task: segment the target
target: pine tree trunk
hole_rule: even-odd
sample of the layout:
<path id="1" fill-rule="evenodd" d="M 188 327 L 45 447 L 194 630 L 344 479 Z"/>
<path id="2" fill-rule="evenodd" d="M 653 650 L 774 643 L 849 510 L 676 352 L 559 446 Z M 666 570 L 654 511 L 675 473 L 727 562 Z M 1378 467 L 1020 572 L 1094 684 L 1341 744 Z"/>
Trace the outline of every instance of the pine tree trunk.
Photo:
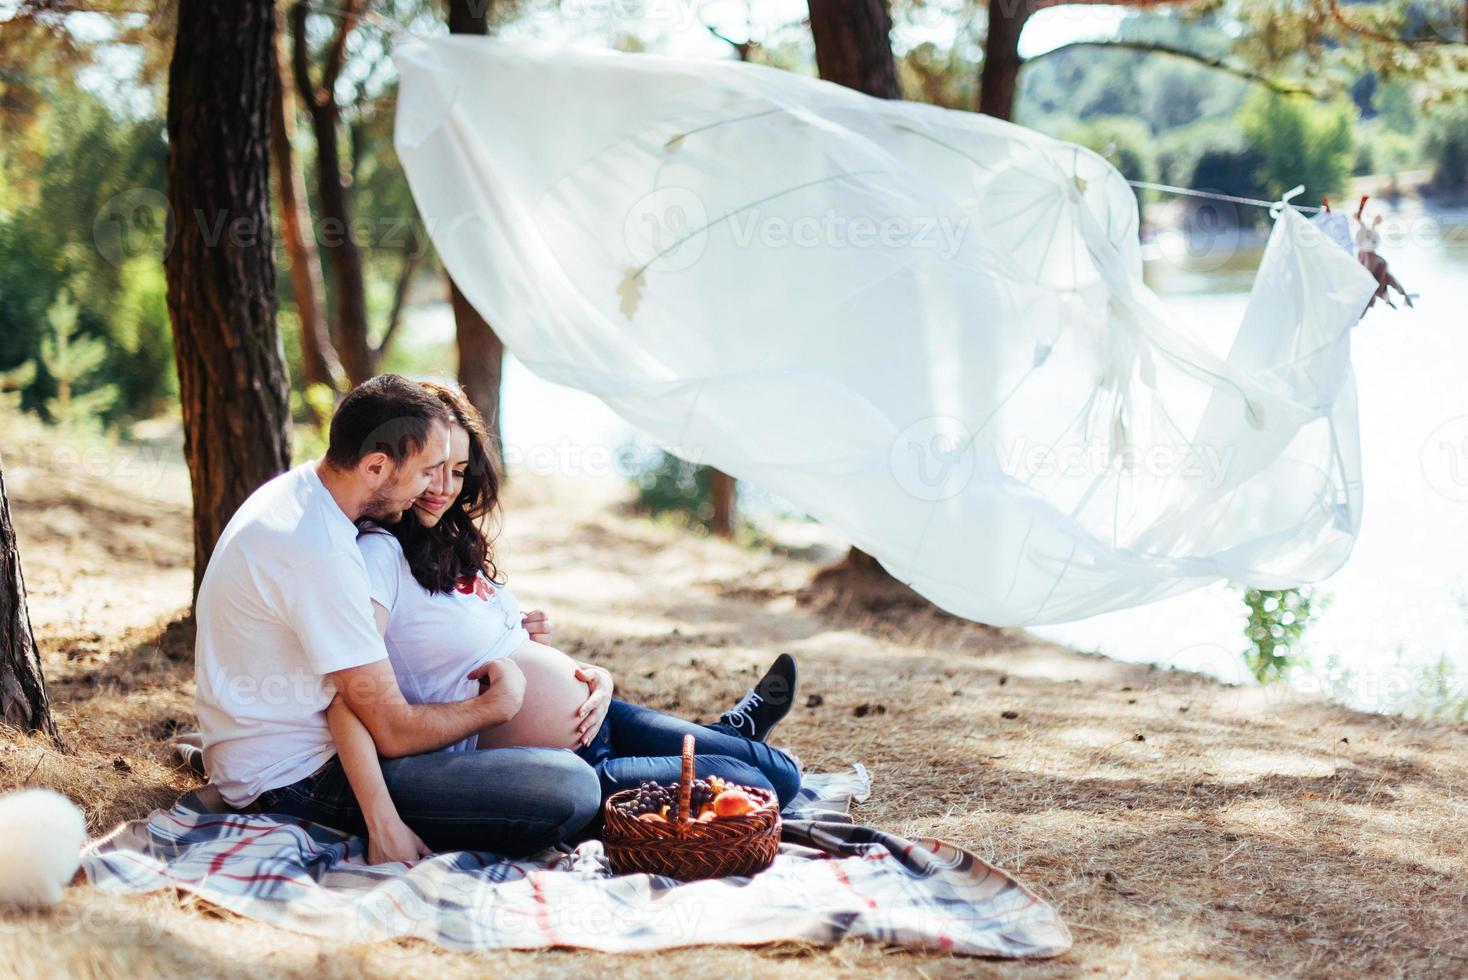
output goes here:
<path id="1" fill-rule="evenodd" d="M 27 612 L 25 590 L 16 539 L 6 495 L 3 474 L 0 469 L 0 722 L 18 729 L 56 736 L 45 689 L 41 666 Z"/>
<path id="2" fill-rule="evenodd" d="M 319 260 L 303 177 L 293 146 L 295 104 L 283 34 L 276 41 L 271 138 L 284 251 L 288 261 L 299 324 L 303 373 L 305 385 L 324 384 L 334 389 L 339 388 L 342 370 L 329 334 L 323 312 L 323 290 Z"/>
<path id="3" fill-rule="evenodd" d="M 487 323 L 461 293 L 450 277 L 445 274 L 450 290 L 456 328 L 457 345 L 459 356 L 458 379 L 470 401 L 484 418 L 492 439 L 493 461 L 501 478 L 505 476 L 500 419 L 500 398 L 504 349 L 503 344 Z"/>
<path id="4" fill-rule="evenodd" d="M 900 98 L 895 65 L 890 43 L 891 20 L 887 0 L 810 0 L 811 28 L 815 44 L 819 74 L 823 78 L 880 98 Z M 852 547 L 844 561 L 845 565 L 885 573 L 872 557 Z"/>
<path id="5" fill-rule="evenodd" d="M 351 16 L 341 18 L 319 89 L 310 76 L 305 24 L 310 4 L 298 1 L 290 11 L 293 36 L 292 63 L 297 89 L 311 122 L 317 150 L 316 170 L 322 248 L 329 264 L 333 307 L 332 338 L 349 383 L 355 387 L 375 374 L 379 354 L 369 339 L 365 279 L 361 252 L 352 235 L 352 214 L 339 148 L 341 110 L 333 90 L 344 56 L 345 40 L 355 22 Z M 343 9 L 352 14 L 360 4 L 357 0 L 343 0 Z"/>
<path id="6" fill-rule="evenodd" d="M 810 22 L 820 77 L 880 98 L 900 99 L 895 63 L 890 44 L 891 21 L 888 0 L 809 0 Z"/>
<path id="7" fill-rule="evenodd" d="M 247 495 L 289 464 L 288 385 L 275 314 L 275 270 L 269 221 L 271 87 L 274 74 L 274 14 L 271 0 L 180 0 L 176 41 L 169 73 L 167 128 L 169 143 L 167 191 L 175 223 L 175 241 L 164 262 L 194 507 L 195 591 L 219 534 Z"/>
<path id="8" fill-rule="evenodd" d="M 710 524 L 711 533 L 727 538 L 732 536 L 735 518 L 736 490 L 737 482 L 734 478 L 720 470 L 711 467 L 709 472 L 712 513 Z"/>
<path id="9" fill-rule="evenodd" d="M 459 359 L 458 379 L 472 403 L 485 419 L 493 439 L 500 475 L 504 476 L 500 406 L 504 345 L 487 322 L 464 297 L 450 276 L 446 273 L 454 311 Z M 446 0 L 448 26 L 451 33 L 481 35 L 488 34 L 493 0 Z"/>
<path id="10" fill-rule="evenodd" d="M 1024 26 L 1034 9 L 1032 0 L 988 0 L 988 24 L 980 82 L 980 112 L 1005 120 L 1012 120 L 1017 90 L 1018 77 L 1022 61 L 1019 52 L 1019 40 Z"/>

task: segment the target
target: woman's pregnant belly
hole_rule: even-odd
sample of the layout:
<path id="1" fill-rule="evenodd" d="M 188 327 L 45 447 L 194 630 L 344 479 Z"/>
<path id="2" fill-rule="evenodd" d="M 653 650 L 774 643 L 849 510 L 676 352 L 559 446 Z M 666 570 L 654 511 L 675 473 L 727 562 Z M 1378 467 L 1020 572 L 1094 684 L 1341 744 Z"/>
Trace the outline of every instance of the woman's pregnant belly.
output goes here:
<path id="1" fill-rule="evenodd" d="M 482 749 L 518 746 L 560 748 L 577 748 L 576 712 L 589 695 L 589 685 L 575 677 L 576 664 L 559 650 L 538 642 L 526 641 L 509 656 L 525 675 L 525 696 L 520 710 L 510 721 L 480 732 L 477 746 Z"/>

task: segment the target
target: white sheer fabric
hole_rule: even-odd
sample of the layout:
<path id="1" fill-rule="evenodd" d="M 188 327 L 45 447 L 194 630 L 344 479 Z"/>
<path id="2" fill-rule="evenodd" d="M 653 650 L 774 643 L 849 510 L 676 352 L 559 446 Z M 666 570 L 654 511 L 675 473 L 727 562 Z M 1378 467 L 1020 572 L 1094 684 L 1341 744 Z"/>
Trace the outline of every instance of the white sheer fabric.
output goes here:
<path id="1" fill-rule="evenodd" d="M 1375 287 L 1368 273 L 1291 210 L 1277 220 L 1243 324 L 1231 337 L 1171 317 L 1142 281 L 1136 198 L 1116 170 L 1091 152 L 982 115 L 870 98 L 830 83 L 758 66 L 456 37 L 406 43 L 394 53 L 402 77 L 395 143 L 422 215 L 449 273 L 516 355 L 541 377 L 591 392 L 667 449 L 779 494 L 840 532 L 945 610 L 993 624 L 1049 624 L 1143 603 L 1226 577 L 1268 588 L 1326 577 L 1346 559 L 1360 523 L 1361 491 L 1349 333 Z"/>

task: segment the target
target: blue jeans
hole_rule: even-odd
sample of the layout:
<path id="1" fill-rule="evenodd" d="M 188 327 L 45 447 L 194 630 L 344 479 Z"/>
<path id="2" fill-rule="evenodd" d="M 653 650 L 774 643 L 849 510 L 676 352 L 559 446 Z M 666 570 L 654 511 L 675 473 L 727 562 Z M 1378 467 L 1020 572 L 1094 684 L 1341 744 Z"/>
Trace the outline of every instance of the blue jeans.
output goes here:
<path id="1" fill-rule="evenodd" d="M 566 841 L 597 817 L 602 799 L 597 775 L 587 763 L 568 750 L 532 748 L 499 748 L 477 751 L 440 751 L 380 761 L 385 783 L 403 821 L 434 851 L 461 850 L 490 851 L 505 855 L 524 855 Z M 294 816 L 357 834 L 366 833 L 365 822 L 338 756 L 315 773 L 291 785 L 263 792 L 251 809 Z"/>
<path id="2" fill-rule="evenodd" d="M 784 752 L 744 736 L 723 722 L 700 726 L 656 710 L 613 699 L 604 723 L 591 743 L 577 752 L 599 775 L 603 797 L 623 789 L 638 787 L 643 780 L 655 780 L 665 785 L 681 779 L 682 736 L 687 732 L 695 735 L 695 775 L 701 779 L 715 774 L 728 781 L 774 791 L 782 808 L 794 798 L 801 785 L 801 773 L 793 760 Z"/>

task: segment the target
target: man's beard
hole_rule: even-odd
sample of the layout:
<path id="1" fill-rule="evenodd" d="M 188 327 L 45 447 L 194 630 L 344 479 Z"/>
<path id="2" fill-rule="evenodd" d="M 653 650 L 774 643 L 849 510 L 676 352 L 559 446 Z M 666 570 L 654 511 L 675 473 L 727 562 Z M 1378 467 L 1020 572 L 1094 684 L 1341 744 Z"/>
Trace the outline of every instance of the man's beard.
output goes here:
<path id="1" fill-rule="evenodd" d="M 406 510 L 401 501 L 400 497 L 377 494 L 364 503 L 360 515 L 362 519 L 369 519 L 381 524 L 394 524 L 401 520 Z"/>

